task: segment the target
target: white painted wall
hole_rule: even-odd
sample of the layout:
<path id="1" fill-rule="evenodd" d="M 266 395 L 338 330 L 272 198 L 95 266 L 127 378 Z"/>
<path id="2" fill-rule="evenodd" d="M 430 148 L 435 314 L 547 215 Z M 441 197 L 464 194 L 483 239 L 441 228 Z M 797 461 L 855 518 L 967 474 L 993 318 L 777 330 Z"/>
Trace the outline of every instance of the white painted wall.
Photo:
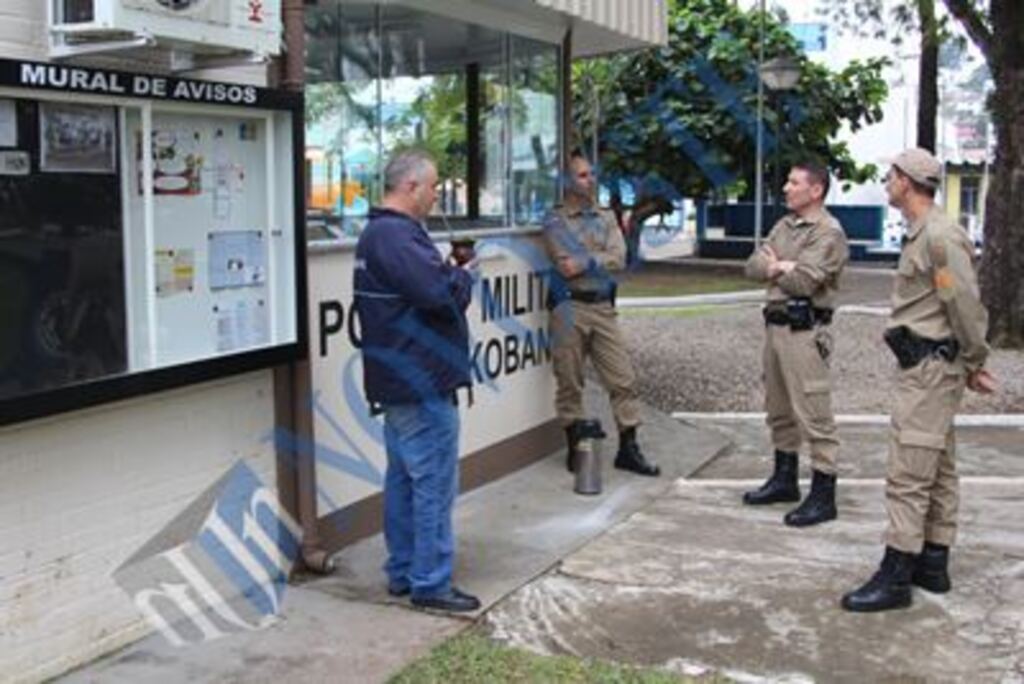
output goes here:
<path id="1" fill-rule="evenodd" d="M 370 481 L 375 473 L 382 478 L 387 463 L 382 443 L 373 434 L 381 419 L 369 417 L 362 390 L 362 367 L 359 352 L 350 344 L 348 318 L 352 302 L 353 248 L 311 255 L 309 268 L 310 350 L 316 411 L 314 423 L 317 451 L 318 514 L 323 516 L 379 492 L 382 488 Z M 555 419 L 554 402 L 555 385 L 550 362 L 545 360 L 509 374 L 502 373 L 489 382 L 474 386 L 475 405 L 467 407 L 464 392 L 459 393 L 461 422 L 460 456 L 467 456 Z M 483 278 L 518 275 L 519 301 L 526 308 L 527 274 L 547 265 L 537 237 L 523 235 L 512 238 L 499 238 L 477 242 Z M 481 306 L 481 287 L 477 285 L 468 315 L 472 340 L 486 343 L 513 335 L 524 341 L 526 334 L 548 329 L 548 312 L 537 305 L 522 315 L 484 321 Z M 346 317 L 344 329 L 328 338 L 325 356 L 320 354 L 320 303 L 333 301 L 342 303 Z M 340 464 L 346 459 L 362 461 L 361 476 Z M 486 351 L 480 351 L 480 366 L 487 364 Z M 441 243 L 438 247 L 447 254 L 447 243 Z"/>
<path id="2" fill-rule="evenodd" d="M 270 370 L 0 429 L 0 682 L 39 681 L 134 641 L 150 630 L 110 574 L 241 458 L 270 486 L 276 487 L 274 449 L 265 439 L 273 427 L 273 384 Z M 46 60 L 46 0 L 4 0 L 0 5 L 0 57 Z M 262 84 L 250 68 L 236 80 Z M 230 79 L 235 77 L 221 70 L 215 77 Z"/>
<path id="3" fill-rule="evenodd" d="M 114 582 L 110 574 L 241 458 L 270 486 L 275 485 L 274 453 L 265 438 L 273 426 L 273 398 L 271 372 L 266 371 L 21 425 L 0 429 L 0 681 L 32 681 L 54 675 L 135 640 L 149 631 L 126 594 Z"/>

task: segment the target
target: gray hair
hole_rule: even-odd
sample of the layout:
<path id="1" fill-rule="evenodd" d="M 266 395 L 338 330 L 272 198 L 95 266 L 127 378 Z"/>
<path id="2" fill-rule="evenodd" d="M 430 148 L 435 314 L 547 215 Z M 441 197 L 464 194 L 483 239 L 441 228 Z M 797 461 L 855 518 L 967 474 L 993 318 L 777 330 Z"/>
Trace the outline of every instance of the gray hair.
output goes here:
<path id="1" fill-rule="evenodd" d="M 384 192 L 392 192 L 396 190 L 405 182 L 411 179 L 421 182 L 425 181 L 429 169 L 437 167 L 431 155 L 425 151 L 412 149 L 400 152 L 393 157 L 386 166 L 384 173 Z"/>

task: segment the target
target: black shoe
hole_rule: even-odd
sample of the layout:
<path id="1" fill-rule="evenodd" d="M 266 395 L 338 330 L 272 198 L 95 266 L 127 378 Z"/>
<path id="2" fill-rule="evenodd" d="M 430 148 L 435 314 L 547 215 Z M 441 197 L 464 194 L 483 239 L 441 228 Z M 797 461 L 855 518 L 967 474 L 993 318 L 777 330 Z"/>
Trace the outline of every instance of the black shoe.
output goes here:
<path id="1" fill-rule="evenodd" d="M 910 607 L 912 601 L 910 581 L 916 558 L 914 554 L 902 552 L 891 547 L 886 547 L 885 555 L 878 570 L 867 583 L 858 589 L 843 596 L 841 604 L 845 610 L 856 612 L 873 612 Z"/>
<path id="2" fill-rule="evenodd" d="M 411 603 L 417 607 L 450 612 L 470 612 L 478 610 L 481 606 L 480 600 L 453 587 L 446 594 L 438 596 L 412 597 Z"/>
<path id="3" fill-rule="evenodd" d="M 630 427 L 620 431 L 619 449 L 614 462 L 615 468 L 628 471 L 645 476 L 656 477 L 660 475 L 660 467 L 648 461 L 641 451 L 636 441 L 636 427 Z"/>
<path id="4" fill-rule="evenodd" d="M 837 509 L 835 503 L 835 496 L 836 476 L 827 474 L 814 470 L 812 474 L 812 482 L 811 489 L 807 497 L 799 507 L 786 514 L 784 521 L 786 525 L 796 527 L 806 527 L 835 519 L 837 515 Z"/>
<path id="5" fill-rule="evenodd" d="M 565 429 L 567 444 L 567 448 L 566 465 L 567 469 L 570 473 L 575 472 L 576 461 L 577 457 L 577 446 L 580 441 L 577 432 L 577 421 L 566 427 Z"/>
<path id="6" fill-rule="evenodd" d="M 393 597 L 403 597 L 409 595 L 411 592 L 411 588 L 407 585 L 401 585 L 389 584 L 387 590 L 388 594 Z"/>
<path id="7" fill-rule="evenodd" d="M 918 557 L 911 578 L 913 584 L 932 593 L 945 593 L 951 590 L 951 583 L 948 572 L 949 547 L 942 545 L 926 542 L 921 553 Z"/>
<path id="8" fill-rule="evenodd" d="M 776 450 L 774 471 L 768 479 L 759 489 L 745 493 L 743 497 L 743 502 L 748 505 L 764 505 L 782 502 L 795 502 L 800 501 L 800 492 L 797 477 L 798 457 L 796 452 L 787 452 Z"/>

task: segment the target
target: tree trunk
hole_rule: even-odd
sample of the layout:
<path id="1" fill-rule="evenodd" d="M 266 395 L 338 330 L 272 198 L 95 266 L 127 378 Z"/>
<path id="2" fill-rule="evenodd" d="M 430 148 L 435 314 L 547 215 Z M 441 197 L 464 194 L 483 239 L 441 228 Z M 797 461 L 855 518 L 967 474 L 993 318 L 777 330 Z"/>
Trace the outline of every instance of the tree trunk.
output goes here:
<path id="1" fill-rule="evenodd" d="M 936 127 L 939 101 L 938 80 L 939 41 L 938 25 L 935 12 L 935 0 L 917 0 L 920 26 L 921 46 L 921 53 L 919 77 L 919 103 L 917 125 L 917 146 L 935 153 L 937 140 Z"/>
<path id="2" fill-rule="evenodd" d="M 983 300 L 988 308 L 990 316 L 990 339 L 995 346 L 1024 347 L 1024 28 L 1024 4 L 1017 0 L 991 0 L 992 46 L 989 60 L 996 86 L 992 107 L 998 143 L 992 184 L 987 199 L 984 251 L 979 274 Z"/>
<path id="3" fill-rule="evenodd" d="M 632 266 L 639 258 L 639 252 L 640 240 L 644 222 L 653 216 L 661 214 L 670 214 L 674 209 L 672 203 L 663 196 L 639 198 L 630 213 L 625 239 L 627 246 L 627 263 Z"/>

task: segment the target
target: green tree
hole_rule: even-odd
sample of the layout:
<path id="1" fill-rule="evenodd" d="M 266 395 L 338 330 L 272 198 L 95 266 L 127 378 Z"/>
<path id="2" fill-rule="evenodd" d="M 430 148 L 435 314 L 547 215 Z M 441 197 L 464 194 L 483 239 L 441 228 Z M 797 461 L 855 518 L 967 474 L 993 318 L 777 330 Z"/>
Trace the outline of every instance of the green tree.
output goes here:
<path id="1" fill-rule="evenodd" d="M 646 218 L 672 211 L 668 188 L 686 197 L 706 197 L 716 194 L 752 195 L 756 168 L 755 123 L 760 13 L 740 10 L 731 0 L 676 0 L 670 3 L 669 44 L 664 48 L 579 66 L 574 94 L 574 115 L 579 145 L 590 150 L 596 137 L 603 175 L 632 178 L 635 195 L 628 231 L 635 238 Z M 887 61 L 878 59 L 852 63 L 841 72 L 833 72 L 801 55 L 796 41 L 777 17 L 766 16 L 765 57 L 792 56 L 800 62 L 801 78 L 780 118 L 772 107 L 766 111 L 766 137 L 770 141 L 784 133 L 783 168 L 799 157 L 813 155 L 824 161 L 844 182 L 859 183 L 872 179 L 878 171 L 873 165 L 859 165 L 837 136 L 844 125 L 853 131 L 882 119 L 881 105 L 889 90 L 880 75 Z M 600 104 L 600 117 L 594 117 L 595 98 Z M 613 204 L 622 202 L 613 186 Z M 767 154 L 767 163 L 774 164 L 774 154 Z"/>
<path id="2" fill-rule="evenodd" d="M 944 0 L 947 9 L 961 24 L 972 41 L 983 54 L 996 87 L 989 103 L 996 132 L 997 143 L 993 179 L 987 200 L 984 250 L 979 274 L 983 298 L 990 312 L 990 337 L 997 346 L 1024 347 L 1024 223 L 1021 219 L 1024 214 L 1024 3 L 1019 0 Z"/>
<path id="3" fill-rule="evenodd" d="M 897 46 L 903 45 L 907 35 L 917 36 L 920 53 L 919 64 L 917 127 L 917 146 L 934 152 L 936 148 L 936 125 L 939 102 L 938 76 L 941 62 L 940 52 L 944 46 L 957 46 L 957 39 L 950 30 L 948 17 L 937 15 L 936 0 L 908 0 L 894 5 L 886 0 L 822 0 L 821 11 L 840 27 L 861 36 L 872 35 L 879 38 L 888 38 Z"/>
<path id="4" fill-rule="evenodd" d="M 460 73 L 432 76 L 429 85 L 420 91 L 410 107 L 395 120 L 395 129 L 399 131 L 396 148 L 415 147 L 428 152 L 437 161 L 439 178 L 442 182 L 465 178 L 467 167 L 466 87 L 465 78 Z"/>

